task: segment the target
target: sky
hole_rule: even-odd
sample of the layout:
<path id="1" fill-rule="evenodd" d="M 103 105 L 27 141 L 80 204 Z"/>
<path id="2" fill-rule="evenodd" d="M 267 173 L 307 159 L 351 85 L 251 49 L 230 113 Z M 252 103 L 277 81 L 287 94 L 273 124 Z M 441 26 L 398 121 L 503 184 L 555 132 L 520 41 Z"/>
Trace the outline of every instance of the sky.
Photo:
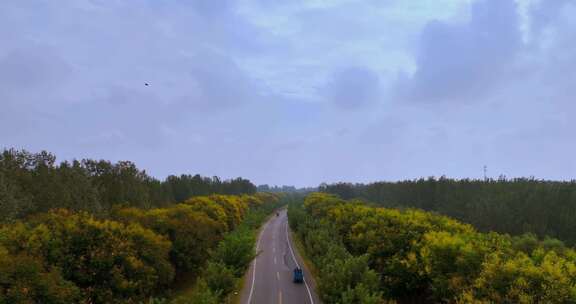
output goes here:
<path id="1" fill-rule="evenodd" d="M 1 0 L 0 5 L 0 147 L 54 152 L 60 160 L 89 158 L 132 161 L 155 177 L 187 173 L 226 178 L 245 177 L 258 184 L 315 186 L 323 182 L 366 182 L 436 176 L 481 178 L 486 164 L 488 176 L 529 177 L 563 180 L 576 178 L 576 2 L 566 0 L 61 0 Z"/>

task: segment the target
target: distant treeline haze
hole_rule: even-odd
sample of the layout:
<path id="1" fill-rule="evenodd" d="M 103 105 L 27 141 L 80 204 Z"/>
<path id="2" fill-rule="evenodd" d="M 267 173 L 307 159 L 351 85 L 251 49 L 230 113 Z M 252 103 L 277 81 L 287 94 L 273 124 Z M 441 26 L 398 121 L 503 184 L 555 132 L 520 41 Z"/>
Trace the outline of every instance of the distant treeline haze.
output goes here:
<path id="1" fill-rule="evenodd" d="M 482 231 L 494 231 L 513 234 L 534 233 L 542 237 L 548 236 L 562 240 L 571 245 L 576 244 L 576 182 L 547 181 L 532 179 L 504 179 L 473 180 L 467 179 L 458 180 L 443 177 L 395 182 L 379 182 L 368 184 L 358 184 L 340 183 L 320 186 L 320 191 L 339 195 L 342 199 L 360 198 L 384 207 L 417 208 L 447 215 L 471 224 Z"/>

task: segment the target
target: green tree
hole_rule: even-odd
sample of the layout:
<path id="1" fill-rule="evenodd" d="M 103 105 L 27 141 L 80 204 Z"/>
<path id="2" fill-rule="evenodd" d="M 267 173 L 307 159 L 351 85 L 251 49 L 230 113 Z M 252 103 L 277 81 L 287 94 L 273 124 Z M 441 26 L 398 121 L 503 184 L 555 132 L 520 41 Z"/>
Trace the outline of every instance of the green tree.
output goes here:
<path id="1" fill-rule="evenodd" d="M 58 268 L 46 268 L 40 259 L 25 255 L 12 255 L 4 248 L 0 246 L 0 304 L 23 303 L 50 303 L 54 304 L 77 303 L 80 299 L 80 289 L 73 283 L 64 279 Z"/>
<path id="2" fill-rule="evenodd" d="M 244 272 L 249 264 L 256 255 L 255 250 L 253 245 L 256 239 L 254 232 L 245 227 L 239 227 L 238 229 L 226 235 L 222 241 L 218 245 L 212 254 L 213 261 L 220 263 L 232 270 L 236 276 L 241 276 Z"/>

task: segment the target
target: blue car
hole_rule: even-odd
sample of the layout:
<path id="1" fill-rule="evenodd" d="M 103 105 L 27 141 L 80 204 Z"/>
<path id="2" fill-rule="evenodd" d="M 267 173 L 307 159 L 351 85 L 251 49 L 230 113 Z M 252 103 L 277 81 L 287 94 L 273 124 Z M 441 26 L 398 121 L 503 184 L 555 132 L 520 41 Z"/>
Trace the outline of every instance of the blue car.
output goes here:
<path id="1" fill-rule="evenodd" d="M 303 274 L 303 272 L 301 268 L 298 267 L 294 269 L 293 276 L 293 282 L 296 283 L 303 283 L 304 279 Z"/>

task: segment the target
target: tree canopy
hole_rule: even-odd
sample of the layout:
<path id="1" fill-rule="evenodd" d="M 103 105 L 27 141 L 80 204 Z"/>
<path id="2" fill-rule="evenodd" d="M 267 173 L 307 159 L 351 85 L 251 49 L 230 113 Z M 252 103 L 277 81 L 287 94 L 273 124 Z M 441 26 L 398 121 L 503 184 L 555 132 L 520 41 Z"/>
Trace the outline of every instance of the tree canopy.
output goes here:
<path id="1" fill-rule="evenodd" d="M 359 201 L 346 201 L 332 194 L 316 193 L 308 196 L 303 205 L 291 205 L 290 216 L 291 225 L 303 240 L 306 250 L 320 270 L 320 293 L 329 303 L 372 303 L 361 300 L 348 301 L 344 294 L 334 293 L 333 286 L 348 286 L 336 289 L 341 292 L 362 287 L 354 298 L 371 298 L 380 292 L 384 299 L 405 303 L 569 303 L 576 302 L 576 251 L 553 239 L 538 239 L 535 235 L 527 234 L 515 237 L 505 234 L 480 232 L 471 225 L 463 223 L 446 216 L 414 209 L 396 209 L 373 207 Z M 337 272 L 347 268 L 348 263 L 364 265 L 353 268 L 366 274 L 353 279 L 352 272 L 340 277 Z M 370 277 L 369 271 L 377 273 L 376 278 L 368 282 L 361 281 Z M 325 289 L 321 286 L 332 286 Z M 352 259 L 360 259 L 354 263 Z M 367 260 L 362 264 L 362 258 Z"/>
<path id="2" fill-rule="evenodd" d="M 0 303 L 140 303 L 152 296 L 164 294 L 175 281 L 185 275 L 196 279 L 202 272 L 202 267 L 211 258 L 228 266 L 235 275 L 244 270 L 253 255 L 253 242 L 243 242 L 255 238 L 252 234 L 233 233 L 238 225 L 254 212 L 260 221 L 274 208 L 278 208 L 279 195 L 259 194 L 255 196 L 215 195 L 195 198 L 184 203 L 161 208 L 146 209 L 118 206 L 111 211 L 110 218 L 96 217 L 88 212 L 65 209 L 53 209 L 47 212 L 36 213 L 23 220 L 16 220 L 11 223 L 0 225 Z M 223 239 L 228 239 L 227 243 L 219 244 Z M 251 220 L 244 225 L 251 225 Z"/>
<path id="3" fill-rule="evenodd" d="M 339 195 L 343 199 L 359 198 L 383 207 L 406 208 L 414 208 L 441 213 L 470 224 L 484 232 L 494 231 L 516 235 L 527 233 L 533 233 L 541 237 L 547 236 L 559 239 L 571 245 L 576 245 L 576 181 L 549 181 L 523 178 L 513 179 L 504 178 L 480 180 L 439 178 L 432 178 L 394 182 L 379 182 L 368 184 L 352 184 L 348 183 L 324 184 L 319 187 L 320 191 Z"/>
<path id="4" fill-rule="evenodd" d="M 34 213 L 45 212 L 55 208 L 87 211 L 96 215 L 107 215 L 116 206 L 130 206 L 146 209 L 164 207 L 187 200 L 192 197 L 216 194 L 238 195 L 256 193 L 256 186 L 246 179 L 240 178 L 222 181 L 219 177 L 203 177 L 196 175 L 169 176 L 165 180 L 160 181 L 148 175 L 145 171 L 138 169 L 134 163 L 127 161 L 122 161 L 115 163 L 103 160 L 94 160 L 88 159 L 68 161 L 57 163 L 55 155 L 47 152 L 33 153 L 11 149 L 0 152 L 0 222 L 12 221 Z"/>

